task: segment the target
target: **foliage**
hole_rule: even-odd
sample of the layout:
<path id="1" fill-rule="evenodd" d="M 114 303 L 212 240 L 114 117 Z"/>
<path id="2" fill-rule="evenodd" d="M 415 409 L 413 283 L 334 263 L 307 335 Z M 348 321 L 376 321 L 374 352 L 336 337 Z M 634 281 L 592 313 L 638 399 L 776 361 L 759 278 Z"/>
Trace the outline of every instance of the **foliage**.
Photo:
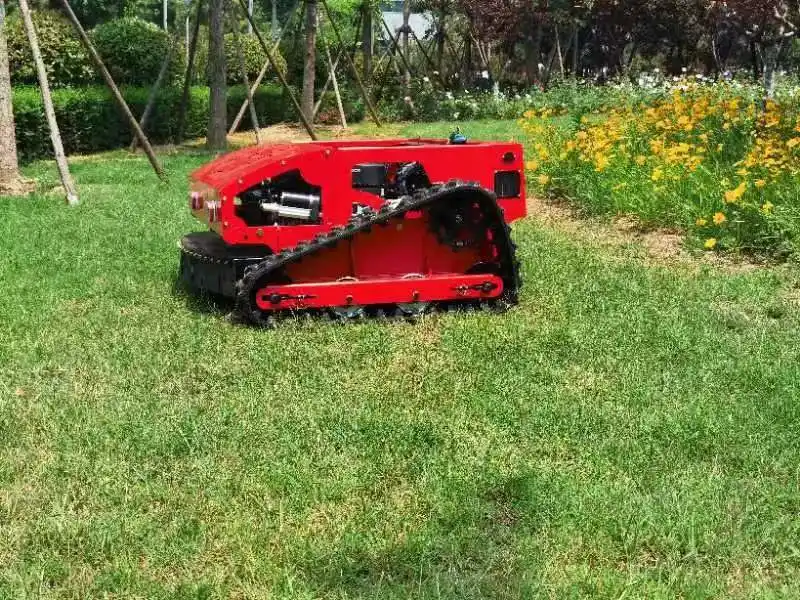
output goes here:
<path id="1" fill-rule="evenodd" d="M 238 36 L 251 84 L 253 83 L 267 59 L 262 47 L 256 36 L 242 33 Z M 233 33 L 228 33 L 225 37 L 226 69 L 227 80 L 230 85 L 241 84 L 242 80 L 239 56 L 236 49 L 236 45 Z M 206 27 L 201 27 L 197 48 L 195 62 L 195 80 L 204 84 L 207 83 L 208 71 L 208 31 Z M 286 72 L 286 61 L 280 51 L 274 50 L 273 55 L 282 71 Z M 278 78 L 271 66 L 266 77 L 266 81 L 273 81 Z"/>
<path id="2" fill-rule="evenodd" d="M 751 89 L 732 84 L 702 85 L 685 82 L 666 98 L 631 106 L 610 106 L 585 116 L 566 130 L 547 121 L 554 113 L 549 109 L 529 112 L 521 123 L 529 135 L 532 152 L 529 165 L 540 190 L 573 199 L 592 212 L 616 214 L 620 212 L 637 215 L 645 225 L 677 226 L 688 230 L 708 249 L 728 249 L 784 255 L 797 250 L 800 239 L 800 200 L 797 195 L 797 178 L 800 173 L 800 105 L 797 98 L 786 94 L 780 103 L 769 101 L 764 112 Z"/>
<path id="3" fill-rule="evenodd" d="M 67 153 L 86 153 L 126 146 L 131 140 L 130 128 L 105 87 L 98 86 L 80 88 L 55 90 L 53 96 L 56 113 Z M 18 148 L 22 160 L 51 156 L 52 151 L 38 88 L 15 88 L 13 96 Z M 165 88 L 159 95 L 146 132 L 154 143 L 168 142 L 176 132 L 178 109 L 181 91 L 175 88 Z M 261 124 L 272 124 L 283 121 L 286 117 L 287 107 L 279 88 L 272 86 L 261 86 L 254 98 Z M 185 134 L 189 138 L 205 135 L 208 119 L 209 89 L 202 87 L 192 87 Z M 150 92 L 149 88 L 123 88 L 124 97 L 137 117 L 142 113 Z M 228 88 L 228 114 L 232 120 L 245 98 L 244 86 Z"/>
<path id="4" fill-rule="evenodd" d="M 96 76 L 92 62 L 72 26 L 60 13 L 53 11 L 39 10 L 31 13 L 38 36 L 38 41 L 47 72 L 50 85 L 56 87 L 84 84 L 95 80 Z M 16 85 L 25 84 L 38 85 L 38 81 L 32 55 L 21 17 L 17 11 L 7 19 L 8 48 L 12 83 Z"/>
<path id="5" fill-rule="evenodd" d="M 171 51 L 173 56 L 167 82 L 173 81 L 184 71 L 183 54 L 179 48 L 169 49 L 172 42 L 169 34 L 153 24 L 134 17 L 116 19 L 100 25 L 91 32 L 92 40 L 110 72 L 118 84 L 151 85 L 156 81 L 165 56 Z"/>

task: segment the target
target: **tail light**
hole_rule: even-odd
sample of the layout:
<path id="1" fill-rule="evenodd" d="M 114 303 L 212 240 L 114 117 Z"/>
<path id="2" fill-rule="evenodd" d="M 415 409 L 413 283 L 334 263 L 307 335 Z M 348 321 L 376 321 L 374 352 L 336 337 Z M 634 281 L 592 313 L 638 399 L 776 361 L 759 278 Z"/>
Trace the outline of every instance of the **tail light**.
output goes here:
<path id="1" fill-rule="evenodd" d="M 216 189 L 204 183 L 197 181 L 192 181 L 189 195 L 189 202 L 190 208 L 194 216 L 199 220 L 210 225 L 213 230 L 221 221 L 222 203 Z"/>

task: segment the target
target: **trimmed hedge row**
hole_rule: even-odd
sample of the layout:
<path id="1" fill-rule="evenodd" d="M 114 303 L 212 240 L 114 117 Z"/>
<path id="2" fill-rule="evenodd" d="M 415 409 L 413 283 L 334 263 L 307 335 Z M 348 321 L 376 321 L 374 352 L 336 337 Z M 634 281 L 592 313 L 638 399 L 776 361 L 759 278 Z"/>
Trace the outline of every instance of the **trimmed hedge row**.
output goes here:
<path id="1" fill-rule="evenodd" d="M 127 146 L 132 138 L 132 132 L 107 89 L 101 86 L 53 90 L 53 101 L 66 152 L 70 154 L 102 151 Z M 22 160 L 28 161 L 53 155 L 39 89 L 34 87 L 17 87 L 12 91 L 18 151 Z M 176 132 L 181 90 L 177 88 L 166 88 L 160 92 L 146 131 L 153 143 L 164 143 L 170 141 Z M 260 123 L 267 126 L 289 119 L 289 105 L 281 89 L 276 86 L 261 86 L 254 98 Z M 188 139 L 206 135 L 209 109 L 209 89 L 205 87 L 192 87 L 184 134 Z M 125 98 L 137 119 L 142 114 L 150 92 L 148 88 L 130 87 L 122 89 Z M 244 85 L 228 88 L 228 118 L 232 122 L 246 96 Z M 249 128 L 249 117 L 247 113 L 241 128 Z"/>

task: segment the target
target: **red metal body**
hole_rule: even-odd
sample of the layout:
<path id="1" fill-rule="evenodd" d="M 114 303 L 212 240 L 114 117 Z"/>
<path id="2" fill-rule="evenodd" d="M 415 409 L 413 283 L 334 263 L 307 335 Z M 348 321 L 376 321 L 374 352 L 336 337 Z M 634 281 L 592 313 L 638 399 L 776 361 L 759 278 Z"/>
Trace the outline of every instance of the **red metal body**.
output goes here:
<path id="1" fill-rule="evenodd" d="M 454 145 L 441 140 L 403 140 L 317 142 L 248 148 L 227 155 L 193 172 L 190 205 L 195 216 L 209 225 L 230 248 L 265 247 L 276 254 L 347 224 L 353 215 L 353 204 L 380 209 L 386 199 L 353 186 L 353 170 L 359 165 L 370 163 L 420 163 L 433 184 L 456 180 L 476 182 L 491 193 L 496 191 L 498 173 L 518 172 L 518 193 L 512 197 L 497 197 L 507 223 L 526 216 L 523 149 L 519 144 L 472 142 Z M 397 303 L 449 301 L 498 298 L 503 292 L 503 282 L 498 276 L 468 273 L 472 266 L 496 260 L 490 241 L 459 251 L 442 244 L 430 227 L 429 217 L 423 213 L 409 213 L 403 220 L 319 253 L 287 269 L 288 281 L 272 284 L 259 290 L 256 300 L 260 310 L 269 311 Z M 304 182 L 321 190 L 321 217 L 313 224 L 271 225 L 250 225 L 236 213 L 240 195 L 264 182 L 298 170 Z"/>

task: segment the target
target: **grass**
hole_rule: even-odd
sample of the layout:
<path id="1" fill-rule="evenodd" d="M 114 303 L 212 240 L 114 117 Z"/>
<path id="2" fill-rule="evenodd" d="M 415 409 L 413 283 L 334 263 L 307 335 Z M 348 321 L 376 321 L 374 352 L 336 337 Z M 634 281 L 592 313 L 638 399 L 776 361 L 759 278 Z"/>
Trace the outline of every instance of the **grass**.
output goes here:
<path id="1" fill-rule="evenodd" d="M 186 173 L 209 158 L 201 154 L 164 156 L 171 184 L 160 186 L 144 161 L 119 152 L 73 162 L 83 204 L 68 210 L 55 194 L 0 202 L 0 592 L 0 598 L 622 598 L 788 598 L 800 595 L 800 407 L 798 271 L 790 266 L 739 272 L 650 264 L 635 247 L 589 247 L 531 220 L 515 226 L 526 283 L 521 306 L 505 316 L 476 314 L 435 316 L 415 325 L 297 323 L 266 332 L 231 326 L 214 306 L 188 298 L 175 288 L 178 237 L 197 226 L 184 209 Z M 52 165 L 39 163 L 27 173 L 54 184 Z M 507 136 L 505 125 L 483 124 L 488 135 Z M 448 124 L 420 127 L 420 133 L 447 132 Z"/>

